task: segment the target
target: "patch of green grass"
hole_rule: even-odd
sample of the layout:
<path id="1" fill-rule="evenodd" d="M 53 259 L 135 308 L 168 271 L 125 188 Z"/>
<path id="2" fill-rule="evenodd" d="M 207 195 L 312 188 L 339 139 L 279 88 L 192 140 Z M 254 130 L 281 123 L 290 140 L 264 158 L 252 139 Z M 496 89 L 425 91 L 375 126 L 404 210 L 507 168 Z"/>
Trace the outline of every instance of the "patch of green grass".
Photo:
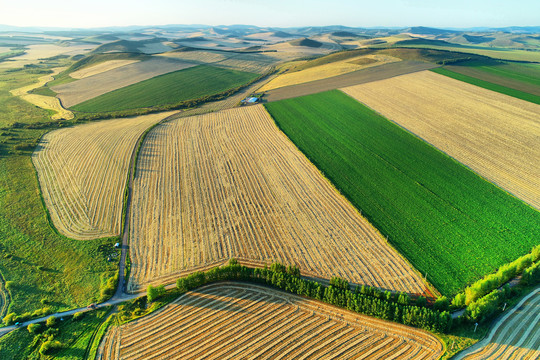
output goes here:
<path id="1" fill-rule="evenodd" d="M 9 90 L 34 82 L 41 74 L 30 74 L 24 70 L 16 72 L 0 72 L 0 270 L 6 281 L 11 282 L 10 291 L 12 300 L 8 312 L 30 315 L 35 311 L 48 306 L 55 311 L 87 305 L 99 298 L 102 278 L 114 276 L 118 264 L 107 262 L 107 257 L 113 250 L 115 238 L 87 241 L 72 240 L 60 235 L 51 227 L 40 195 L 36 173 L 31 160 L 31 154 L 40 137 L 51 128 L 47 127 L 50 121 L 46 112 L 10 94 Z M 46 299 L 46 304 L 41 303 L 41 299 Z M 29 125 L 37 128 L 24 128 Z"/>
<path id="2" fill-rule="evenodd" d="M 30 93 L 35 94 L 47 96 L 55 97 L 57 93 L 52 90 L 47 86 L 42 86 L 31 91 Z"/>
<path id="3" fill-rule="evenodd" d="M 241 71 L 225 69 L 203 65 L 193 67 L 162 75 L 128 86 L 110 92 L 76 105 L 72 107 L 72 110 L 89 113 L 115 111 L 149 107 L 158 107 L 164 105 L 179 103 L 187 100 L 200 98 L 220 93 L 228 89 L 240 86 L 256 78 L 261 75 Z"/>
<path id="4" fill-rule="evenodd" d="M 490 90 L 514 97 L 537 104 L 540 104 L 540 96 L 517 90 L 507 87 L 482 80 L 469 76 L 465 75 L 443 68 L 434 68 L 436 69 L 431 69 L 431 71 L 465 82 Z"/>
<path id="5" fill-rule="evenodd" d="M 529 252 L 540 237 L 540 213 L 480 177 L 461 164 L 338 90 L 265 104 L 277 124 L 298 147 L 361 212 L 386 236 L 393 245 L 445 295 L 449 296 L 499 267 Z"/>
<path id="6" fill-rule="evenodd" d="M 475 62 L 471 64 L 463 64 L 465 65 L 474 67 L 476 69 L 502 77 L 509 78 L 523 82 L 529 83 L 535 85 L 540 86 L 540 64 L 521 64 L 502 62 L 495 64 L 484 64 L 480 62 Z"/>
<path id="7" fill-rule="evenodd" d="M 66 318 L 62 321 L 58 320 L 56 325 L 53 330 L 49 330 L 55 340 L 59 341 L 63 346 L 51 355 L 55 359 L 73 360 L 76 359 L 86 359 L 87 350 L 92 345 L 92 341 L 96 332 L 109 313 L 110 309 L 105 308 L 87 312 L 79 319 L 74 321 L 73 317 Z M 40 357 L 39 351 L 42 343 L 50 336 L 44 323 L 42 323 L 40 332 L 36 334 L 30 334 L 26 327 L 22 327 L 0 338 L 0 359 L 41 359 L 50 357 Z"/>

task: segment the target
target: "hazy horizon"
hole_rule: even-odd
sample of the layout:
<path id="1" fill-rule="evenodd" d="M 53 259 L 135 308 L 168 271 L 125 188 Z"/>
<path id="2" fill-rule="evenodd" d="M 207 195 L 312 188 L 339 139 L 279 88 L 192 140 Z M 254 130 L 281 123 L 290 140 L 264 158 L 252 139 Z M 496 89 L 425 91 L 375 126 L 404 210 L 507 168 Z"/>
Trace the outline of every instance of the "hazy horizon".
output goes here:
<path id="1" fill-rule="evenodd" d="M 89 2 L 60 0 L 55 2 L 55 6 L 36 0 L 2 3 L 3 10 L 0 15 L 0 25 L 27 27 L 85 28 L 139 26 L 161 26 L 175 24 L 198 24 L 211 26 L 244 24 L 265 27 L 292 27 L 340 25 L 354 27 L 401 27 L 420 26 L 444 28 L 497 27 L 520 26 L 539 26 L 540 2 L 529 0 L 521 0 L 516 3 L 503 0 L 488 1 L 484 0 L 457 0 L 451 3 L 415 0 L 387 0 L 365 4 L 351 0 L 340 0 L 330 3 L 323 0 L 279 0 L 261 3 L 243 0 L 203 0 L 195 1 L 155 0 L 150 7 L 146 1 L 132 1 L 122 0 L 113 2 L 102 0 L 96 0 L 89 6 Z"/>

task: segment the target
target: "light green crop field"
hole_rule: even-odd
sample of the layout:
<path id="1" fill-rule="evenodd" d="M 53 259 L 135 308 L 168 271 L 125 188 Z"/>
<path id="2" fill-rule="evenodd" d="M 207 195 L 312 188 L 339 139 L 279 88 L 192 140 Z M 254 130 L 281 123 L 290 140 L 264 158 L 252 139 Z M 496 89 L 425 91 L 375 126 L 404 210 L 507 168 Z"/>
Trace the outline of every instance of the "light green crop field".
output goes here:
<path id="1" fill-rule="evenodd" d="M 117 111 L 148 107 L 155 107 L 178 103 L 188 100 L 201 98 L 219 93 L 245 84 L 259 76 L 258 74 L 203 65 L 193 67 L 162 75 L 122 88 L 107 93 L 73 106 L 72 110 L 89 113 Z"/>
<path id="2" fill-rule="evenodd" d="M 338 90 L 270 103 L 265 105 L 277 124 L 299 148 L 330 180 L 389 240 L 393 245 L 445 295 L 452 295 L 474 281 L 531 250 L 540 237 L 540 213 L 486 181 L 461 164 Z"/>

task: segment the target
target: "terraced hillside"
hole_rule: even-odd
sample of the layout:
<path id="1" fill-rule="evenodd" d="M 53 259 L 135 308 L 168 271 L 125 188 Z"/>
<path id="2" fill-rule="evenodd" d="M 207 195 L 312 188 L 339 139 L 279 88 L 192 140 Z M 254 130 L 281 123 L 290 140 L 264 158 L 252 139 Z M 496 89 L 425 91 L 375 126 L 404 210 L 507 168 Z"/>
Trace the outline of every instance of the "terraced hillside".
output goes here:
<path id="1" fill-rule="evenodd" d="M 223 263 L 233 257 L 243 262 L 260 266 L 277 261 L 286 264 L 297 264 L 305 275 L 327 278 L 339 276 L 354 282 L 392 290 L 421 293 L 425 290 L 422 280 L 375 229 L 348 203 L 278 129 L 262 106 L 257 105 L 180 119 L 161 124 L 149 133 L 141 149 L 134 182 L 130 223 L 131 255 L 132 262 L 130 284 L 132 290 L 153 283 L 173 282 L 179 274 Z"/>
<path id="2" fill-rule="evenodd" d="M 457 356 L 455 360 L 471 360 L 520 359 L 536 359 L 540 358 L 540 288 L 537 288 L 517 305 L 515 309 L 510 310 L 508 314 L 497 323 L 485 339 Z"/>
<path id="3" fill-rule="evenodd" d="M 55 130 L 44 135 L 33 155 L 33 162 L 36 168 L 44 200 L 52 221 L 59 232 L 68 237 L 81 240 L 120 235 L 123 197 L 130 159 L 139 138 L 145 130 L 172 113 L 161 113 L 130 118 L 109 120 L 79 125 L 74 127 Z"/>
<path id="4" fill-rule="evenodd" d="M 499 186 L 540 210 L 540 106 L 475 86 L 428 71 L 424 71 L 375 82 L 344 88 L 345 92 L 433 145 Z"/>
<path id="5" fill-rule="evenodd" d="M 437 359 L 442 353 L 443 347 L 439 340 L 429 333 L 409 327 L 356 314 L 315 301 L 305 299 L 259 286 L 234 283 L 227 283 L 207 287 L 185 294 L 158 312 L 138 320 L 110 330 L 102 342 L 99 358 L 104 360 L 123 359 L 198 359 L 202 358 L 223 359 L 350 359 L 354 358 L 375 359 Z"/>

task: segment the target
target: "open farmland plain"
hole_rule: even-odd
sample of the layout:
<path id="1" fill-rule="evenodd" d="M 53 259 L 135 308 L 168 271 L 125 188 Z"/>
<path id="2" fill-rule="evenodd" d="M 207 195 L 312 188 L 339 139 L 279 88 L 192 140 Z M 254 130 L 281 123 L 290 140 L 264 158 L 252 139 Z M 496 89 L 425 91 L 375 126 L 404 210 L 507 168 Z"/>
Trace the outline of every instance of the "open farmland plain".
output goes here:
<path id="1" fill-rule="evenodd" d="M 91 99 L 72 107 L 75 111 L 88 112 L 102 112 L 117 111 L 173 104 L 188 100 L 195 99 L 217 94 L 224 91 L 241 86 L 256 78 L 258 74 L 234 70 L 226 69 L 205 65 L 197 66 L 165 74 L 118 89 Z"/>
<path id="2" fill-rule="evenodd" d="M 278 129 L 262 106 L 258 105 L 181 119 L 161 124 L 148 134 L 141 149 L 134 181 L 130 222 L 131 256 L 132 263 L 129 289 L 135 290 L 151 283 L 173 282 L 181 274 L 221 264 L 233 257 L 243 262 L 260 266 L 277 261 L 286 264 L 296 264 L 305 275 L 327 278 L 339 276 L 353 282 L 410 293 L 422 293 L 425 287 L 420 277 L 381 236 L 330 184 Z"/>
<path id="3" fill-rule="evenodd" d="M 338 90 L 265 104 L 281 129 L 336 186 L 389 240 L 403 254 L 444 294 L 452 295 L 468 284 L 531 250 L 540 237 L 540 213 L 486 181 L 462 165 Z"/>
<path id="4" fill-rule="evenodd" d="M 81 79 L 85 78 L 115 69 L 123 66 L 139 62 L 139 60 L 135 59 L 127 59 L 123 60 L 111 60 L 85 67 L 81 69 L 72 72 L 68 75 L 75 79 Z"/>
<path id="5" fill-rule="evenodd" d="M 426 71 L 344 89 L 345 92 L 464 164 L 482 176 L 540 210 L 540 106 L 484 89 L 431 72 Z"/>
<path id="6" fill-rule="evenodd" d="M 197 65 L 195 64 L 160 57 L 144 61 L 137 62 L 78 80 L 64 84 L 53 86 L 50 88 L 56 92 L 64 107 L 68 108 L 85 101 L 114 90 L 152 78 L 156 76 L 179 70 L 188 68 Z"/>
<path id="7" fill-rule="evenodd" d="M 99 359 L 107 360 L 122 359 L 198 359 L 202 358 L 223 359 L 358 359 L 438 359 L 443 351 L 443 346 L 437 338 L 427 332 L 350 312 L 318 302 L 259 286 L 236 283 L 226 283 L 207 287 L 185 294 L 156 313 L 136 321 L 109 330 L 102 343 Z"/>
<path id="8" fill-rule="evenodd" d="M 37 171 L 43 197 L 53 223 L 60 233 L 71 238 L 82 240 L 119 235 L 121 226 L 122 202 L 130 158 L 142 133 L 149 127 L 172 113 L 161 113 L 130 118 L 117 119 L 79 125 L 74 127 L 56 130 L 44 135 L 33 155 L 33 161 Z"/>
<path id="9" fill-rule="evenodd" d="M 514 309 L 510 310 L 503 318 L 499 320 L 485 339 L 456 356 L 456 360 L 478 360 L 515 359 L 529 359 L 531 360 L 540 358 L 540 288 L 537 288 L 529 295 L 524 298 Z"/>

